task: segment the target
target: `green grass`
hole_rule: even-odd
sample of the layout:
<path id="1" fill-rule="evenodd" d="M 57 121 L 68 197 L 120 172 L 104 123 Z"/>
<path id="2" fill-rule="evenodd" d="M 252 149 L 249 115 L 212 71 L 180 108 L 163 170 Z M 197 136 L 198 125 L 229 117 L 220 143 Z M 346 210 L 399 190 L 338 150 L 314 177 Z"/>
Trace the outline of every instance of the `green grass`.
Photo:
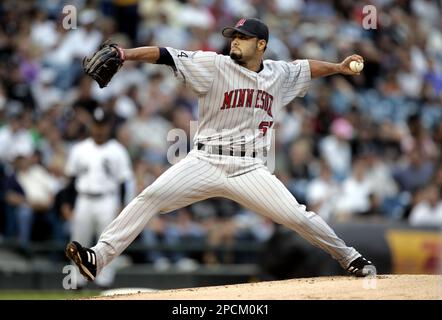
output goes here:
<path id="1" fill-rule="evenodd" d="M 60 290 L 56 290 L 52 291 L 48 290 L 43 291 L 33 290 L 0 290 L 0 300 L 56 300 L 75 299 L 89 297 L 98 295 L 101 293 L 98 291 L 88 291 Z"/>

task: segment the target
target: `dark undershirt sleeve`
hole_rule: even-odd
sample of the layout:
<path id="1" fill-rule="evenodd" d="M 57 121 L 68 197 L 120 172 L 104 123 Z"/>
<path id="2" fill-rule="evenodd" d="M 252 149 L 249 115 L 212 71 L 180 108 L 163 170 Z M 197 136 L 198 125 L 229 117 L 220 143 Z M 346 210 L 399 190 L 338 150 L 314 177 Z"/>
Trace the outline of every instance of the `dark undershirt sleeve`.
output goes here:
<path id="1" fill-rule="evenodd" d="M 66 187 L 63 193 L 62 203 L 69 203 L 73 208 L 78 194 L 78 193 L 75 186 L 76 180 L 76 176 L 72 177 L 69 183 Z"/>
<path id="2" fill-rule="evenodd" d="M 126 192 L 126 187 L 125 182 L 124 182 L 120 184 L 120 202 L 121 206 L 123 206 L 124 208 L 125 204 Z"/>
<path id="3" fill-rule="evenodd" d="M 176 66 L 171 55 L 166 48 L 162 47 L 160 47 L 160 56 L 156 63 L 157 64 L 164 64 L 170 66 L 175 69 L 176 69 Z"/>

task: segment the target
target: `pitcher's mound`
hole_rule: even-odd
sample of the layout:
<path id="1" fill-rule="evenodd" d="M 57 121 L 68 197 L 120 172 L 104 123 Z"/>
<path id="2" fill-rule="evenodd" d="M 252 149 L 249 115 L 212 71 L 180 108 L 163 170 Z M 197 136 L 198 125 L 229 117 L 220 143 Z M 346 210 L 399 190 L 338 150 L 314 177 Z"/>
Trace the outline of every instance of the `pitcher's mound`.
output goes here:
<path id="1" fill-rule="evenodd" d="M 329 299 L 343 300 L 354 299 L 442 299 L 442 276 L 438 275 L 379 275 L 374 278 L 356 278 L 343 276 L 308 278 L 279 281 L 273 281 L 232 285 L 194 288 L 170 290 L 165 290 L 154 292 L 142 292 L 134 294 L 127 294 L 93 298 L 97 299 L 158 300 L 272 300 Z"/>

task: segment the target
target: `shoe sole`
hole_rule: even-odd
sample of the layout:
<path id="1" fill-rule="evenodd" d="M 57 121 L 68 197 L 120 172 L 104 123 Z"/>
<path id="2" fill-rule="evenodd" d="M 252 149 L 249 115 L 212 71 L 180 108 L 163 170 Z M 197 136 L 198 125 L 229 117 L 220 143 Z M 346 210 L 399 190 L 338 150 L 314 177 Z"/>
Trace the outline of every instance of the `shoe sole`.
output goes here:
<path id="1" fill-rule="evenodd" d="M 82 263 L 82 261 L 79 253 L 76 246 L 72 243 L 69 243 L 66 248 L 65 252 L 67 257 L 75 263 L 79 269 L 80 273 L 89 281 L 94 281 L 95 278 L 90 272 Z"/>

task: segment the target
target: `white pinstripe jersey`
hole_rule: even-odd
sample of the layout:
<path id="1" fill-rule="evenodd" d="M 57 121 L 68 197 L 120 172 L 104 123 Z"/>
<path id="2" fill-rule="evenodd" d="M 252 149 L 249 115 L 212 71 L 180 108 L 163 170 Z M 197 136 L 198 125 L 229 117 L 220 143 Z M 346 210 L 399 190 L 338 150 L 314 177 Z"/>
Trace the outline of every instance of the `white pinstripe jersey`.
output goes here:
<path id="1" fill-rule="evenodd" d="M 126 149 L 115 138 L 110 140 L 101 145 L 97 145 L 92 138 L 88 138 L 74 145 L 69 155 L 65 168 L 66 175 L 77 177 L 76 184 L 77 191 L 81 193 L 117 193 L 120 184 L 132 178 L 133 174 L 129 155 Z"/>
<path id="2" fill-rule="evenodd" d="M 198 130 L 194 138 L 194 143 L 229 146 L 236 150 L 241 149 L 241 144 L 245 144 L 245 150 L 255 149 L 262 150 L 270 148 L 272 130 L 266 130 L 273 126 L 282 108 L 298 96 L 304 96 L 309 86 L 311 78 L 308 60 L 298 60 L 291 62 L 267 60 L 263 60 L 263 69 L 257 73 L 239 65 L 228 56 L 221 55 L 214 52 L 194 51 L 185 51 L 167 47 L 167 49 L 173 58 L 176 68 L 175 75 L 198 94 L 199 111 Z"/>

